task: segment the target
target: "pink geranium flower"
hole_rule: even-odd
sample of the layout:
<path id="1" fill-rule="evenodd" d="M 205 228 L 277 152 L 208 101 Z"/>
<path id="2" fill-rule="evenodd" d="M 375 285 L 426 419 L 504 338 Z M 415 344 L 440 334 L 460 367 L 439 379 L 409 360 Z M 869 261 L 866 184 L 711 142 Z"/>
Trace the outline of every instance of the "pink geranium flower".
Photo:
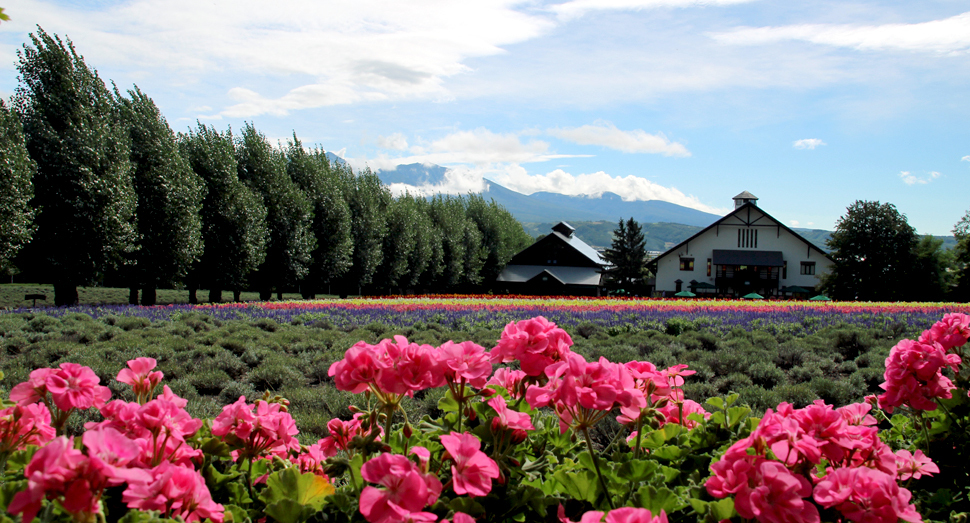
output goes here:
<path id="1" fill-rule="evenodd" d="M 44 368 L 34 370 L 30 373 L 28 381 L 16 385 L 11 389 L 10 396 L 10 400 L 20 404 L 25 405 L 43 401 L 47 395 L 47 377 L 55 371 L 52 369 Z"/>
<path id="2" fill-rule="evenodd" d="M 467 494 L 472 497 L 487 495 L 491 491 L 492 479 L 499 477 L 499 469 L 497 463 L 480 450 L 481 441 L 472 434 L 466 433 L 459 434 L 454 432 L 449 435 L 442 435 L 440 439 L 442 444 L 450 455 L 454 462 L 452 469 L 452 487 L 456 494 Z"/>
<path id="3" fill-rule="evenodd" d="M 654 516 L 649 509 L 629 507 L 622 507 L 610 511 L 606 514 L 605 523 L 668 523 L 666 514 L 662 509 L 658 515 Z"/>
<path id="4" fill-rule="evenodd" d="M 17 404 L 6 409 L 0 410 L 0 454 L 5 454 L 12 451 L 22 449 L 28 445 L 43 446 L 55 437 L 56 432 L 51 423 L 51 415 L 47 406 L 42 403 L 35 403 L 25 405 Z"/>
<path id="5" fill-rule="evenodd" d="M 915 479 L 919 479 L 924 475 L 932 476 L 932 475 L 940 472 L 938 466 L 927 456 L 925 456 L 921 450 L 917 450 L 915 454 L 905 450 L 900 450 L 895 453 L 898 477 L 901 482 L 911 478 Z"/>
<path id="6" fill-rule="evenodd" d="M 815 486 L 814 499 L 822 506 L 828 508 L 833 507 L 843 514 L 848 520 L 865 523 L 897 523 L 900 519 L 914 523 L 921 523 L 921 517 L 910 503 L 911 493 L 907 490 L 899 487 L 894 476 L 884 472 L 865 467 L 856 468 L 840 468 L 832 471 Z"/>
<path id="7" fill-rule="evenodd" d="M 954 348 L 962 347 L 967 342 L 970 337 L 970 315 L 959 313 L 947 313 L 941 320 L 937 322 L 929 329 L 921 334 L 919 341 L 926 343 L 931 343 L 935 342 L 941 345 L 945 351 L 949 351 Z"/>
<path id="8" fill-rule="evenodd" d="M 116 377 L 117 381 L 130 385 L 136 395 L 138 403 L 142 404 L 151 399 L 154 391 L 163 378 L 163 373 L 159 371 L 151 371 L 156 367 L 157 363 L 155 359 L 147 357 L 140 357 L 133 360 L 129 360 L 127 363 L 128 368 L 122 369 Z"/>
<path id="9" fill-rule="evenodd" d="M 520 390 L 521 385 L 526 376 L 525 372 L 518 370 L 511 370 L 506 367 L 501 367 L 495 371 L 491 378 L 487 381 L 486 386 L 491 385 L 496 385 L 505 388 L 509 395 L 513 399 L 519 399 L 524 396 L 524 391 Z"/>
<path id="10" fill-rule="evenodd" d="M 417 466 L 404 456 L 384 453 L 366 462 L 361 468 L 361 475 L 364 480 L 381 485 L 383 489 L 367 485 L 360 494 L 359 504 L 360 513 L 371 523 L 394 523 L 406 521 L 413 513 L 422 513 L 422 509 L 436 501 L 441 490 L 441 484 L 433 475 L 421 473 Z"/>
<path id="11" fill-rule="evenodd" d="M 24 471 L 28 488 L 15 494 L 8 507 L 10 514 L 22 514 L 22 521 L 32 521 L 41 507 L 44 499 L 61 499 L 64 508 L 73 513 L 82 512 L 92 513 L 97 511 L 97 498 L 83 475 L 89 459 L 78 450 L 73 448 L 73 439 L 62 436 L 56 438 L 36 452 Z"/>
<path id="12" fill-rule="evenodd" d="M 548 365 L 563 360 L 566 354 L 570 353 L 572 341 L 567 333 L 540 315 L 532 319 L 509 323 L 505 328 L 497 345 L 490 353 L 492 363 L 519 361 L 522 369 L 528 376 L 540 376 Z"/>
<path id="13" fill-rule="evenodd" d="M 109 388 L 99 385 L 100 380 L 94 372 L 88 367 L 73 363 L 63 363 L 55 370 L 46 377 L 47 390 L 51 394 L 54 404 L 62 411 L 68 411 L 72 409 L 85 410 L 92 407 L 100 407 L 112 396 Z"/>
<path id="14" fill-rule="evenodd" d="M 446 380 L 453 383 L 459 383 L 463 381 L 474 387 L 479 389 L 483 388 L 492 372 L 492 364 L 484 348 L 470 341 L 459 343 L 447 341 L 438 348 L 439 357 L 444 375 Z"/>
<path id="15" fill-rule="evenodd" d="M 202 476 L 195 470 L 174 465 L 168 462 L 164 462 L 151 470 L 152 479 L 146 482 L 129 484 L 128 488 L 123 492 L 122 499 L 129 508 L 158 511 L 168 518 L 178 517 L 187 522 L 202 521 L 209 518 L 218 523 L 223 522 L 224 506 L 214 502 Z"/>
<path id="16" fill-rule="evenodd" d="M 492 427 L 493 431 L 499 428 L 513 430 L 523 430 L 527 431 L 535 429 L 528 414 L 508 409 L 506 401 L 503 396 L 495 396 L 486 403 L 496 411 L 497 417 L 493 418 Z"/>

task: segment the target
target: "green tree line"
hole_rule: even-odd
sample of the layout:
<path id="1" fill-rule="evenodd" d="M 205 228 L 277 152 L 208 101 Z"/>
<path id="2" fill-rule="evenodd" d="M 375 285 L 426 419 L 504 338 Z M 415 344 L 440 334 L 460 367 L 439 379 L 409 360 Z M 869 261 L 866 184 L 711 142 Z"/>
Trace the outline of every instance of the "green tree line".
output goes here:
<path id="1" fill-rule="evenodd" d="M 186 287 L 193 302 L 199 289 L 208 289 L 210 301 L 221 301 L 224 291 L 257 290 L 264 300 L 284 290 L 299 290 L 306 298 L 321 293 L 333 294 L 484 291 L 512 256 L 533 241 L 506 209 L 479 196 L 393 197 L 375 174 L 366 169 L 357 173 L 344 163 L 331 161 L 322 149 L 306 149 L 295 134 L 285 145 L 274 145 L 249 122 L 237 133 L 200 124 L 182 133 L 174 133 L 152 99 L 135 86 L 129 90 L 110 89 L 70 43 L 39 28 L 18 53 L 19 84 L 9 106 L 0 102 L 0 271 L 21 271 L 34 280 L 54 283 L 56 305 L 77 303 L 77 286 L 99 283 L 130 288 L 131 303 L 155 304 L 157 288 Z"/>

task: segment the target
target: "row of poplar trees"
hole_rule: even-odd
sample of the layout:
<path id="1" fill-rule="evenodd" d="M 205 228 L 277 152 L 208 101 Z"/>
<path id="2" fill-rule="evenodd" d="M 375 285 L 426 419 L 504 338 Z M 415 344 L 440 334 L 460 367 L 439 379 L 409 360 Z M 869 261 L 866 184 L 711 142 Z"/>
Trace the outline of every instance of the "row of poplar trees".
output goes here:
<path id="1" fill-rule="evenodd" d="M 109 89 L 68 42 L 39 28 L 19 53 L 20 82 L 9 108 L 0 101 L 0 269 L 18 268 L 34 281 L 53 281 L 57 306 L 77 303 L 77 287 L 94 283 L 130 288 L 131 302 L 154 305 L 158 288 L 186 286 L 194 303 L 197 289 L 208 289 L 210 301 L 221 301 L 223 291 L 259 290 L 262 300 L 285 290 L 300 290 L 306 298 L 317 294 L 397 293 L 412 290 L 443 292 L 477 291 L 492 283 L 507 261 L 533 241 L 507 210 L 478 196 L 421 198 L 408 195 L 395 198 L 370 170 L 354 173 L 346 164 L 330 160 L 322 149 L 306 150 L 296 136 L 284 146 L 275 147 L 250 123 L 238 135 L 203 125 L 176 136 L 151 99 L 135 87 L 125 93 Z"/>

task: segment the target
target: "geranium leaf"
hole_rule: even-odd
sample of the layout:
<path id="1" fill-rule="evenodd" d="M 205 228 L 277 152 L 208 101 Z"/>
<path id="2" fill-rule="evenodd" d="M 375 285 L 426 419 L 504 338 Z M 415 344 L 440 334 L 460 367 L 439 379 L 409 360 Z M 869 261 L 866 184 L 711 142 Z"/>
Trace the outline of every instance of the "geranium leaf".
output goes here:
<path id="1" fill-rule="evenodd" d="M 309 507 L 315 511 L 320 510 L 326 501 L 326 498 L 335 492 L 335 488 L 323 477 L 310 473 L 301 473 L 297 468 L 290 468 L 271 474 L 267 479 L 267 488 L 260 493 L 259 497 L 267 506 L 285 500 L 291 501 L 301 506 Z M 290 517 L 296 517 L 290 511 L 288 504 L 281 504 L 279 510 Z"/>

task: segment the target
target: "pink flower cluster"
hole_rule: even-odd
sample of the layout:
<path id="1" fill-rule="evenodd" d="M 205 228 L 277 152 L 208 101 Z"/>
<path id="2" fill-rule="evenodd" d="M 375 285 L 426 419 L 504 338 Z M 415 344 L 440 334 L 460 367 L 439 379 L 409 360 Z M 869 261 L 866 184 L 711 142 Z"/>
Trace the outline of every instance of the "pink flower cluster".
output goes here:
<path id="1" fill-rule="evenodd" d="M 10 399 L 23 406 L 39 402 L 43 403 L 50 409 L 57 408 L 53 421 L 55 429 L 60 430 L 69 415 L 74 409 L 85 410 L 94 407 L 100 407 L 111 398 L 110 388 L 100 385 L 100 379 L 90 368 L 73 363 L 62 363 L 57 369 L 43 368 L 32 371 L 28 381 L 14 386 L 10 393 Z"/>
<path id="2" fill-rule="evenodd" d="M 422 512 L 424 508 L 436 502 L 442 490 L 442 484 L 435 475 L 423 470 L 405 456 L 383 453 L 363 464 L 360 471 L 362 479 L 379 485 L 384 488 L 379 488 L 368 485 L 361 492 L 359 504 L 360 512 L 369 523 L 395 523 L 408 521 L 421 522 L 437 522 L 437 517 L 434 513 Z"/>
<path id="3" fill-rule="evenodd" d="M 566 332 L 542 316 L 509 324 L 504 329 L 500 339 L 490 353 L 492 363 L 519 362 L 522 370 L 526 375 L 534 377 L 541 376 L 549 365 L 564 360 L 572 345 L 572 340 Z"/>
<path id="4" fill-rule="evenodd" d="M 291 451 L 300 451 L 299 442 L 295 437 L 299 432 L 292 417 L 281 404 L 257 400 L 255 404 L 248 404 L 242 395 L 235 403 L 225 406 L 220 414 L 213 420 L 212 434 L 223 439 L 226 443 L 235 448 L 233 455 L 234 459 L 250 459 L 277 456 L 283 459 L 288 459 Z"/>
<path id="5" fill-rule="evenodd" d="M 920 521 L 919 515 L 909 503 L 911 492 L 899 487 L 897 481 L 903 474 L 897 467 L 897 456 L 878 437 L 875 419 L 869 415 L 870 405 L 861 403 L 835 409 L 819 400 L 803 409 L 795 409 L 787 403 L 779 404 L 776 412 L 769 409 L 751 435 L 733 444 L 712 467 L 713 474 L 706 484 L 707 491 L 716 498 L 734 496 L 736 510 L 741 517 L 770 523 L 819 522 L 818 506 L 835 508 L 851 521 L 896 523 L 900 518 L 915 523 Z M 931 473 L 931 468 L 921 461 L 921 473 Z M 817 467 L 825 463 L 824 475 L 818 475 Z"/>
<path id="6" fill-rule="evenodd" d="M 601 511 L 589 511 L 583 514 L 579 522 L 573 522 L 566 517 L 564 507 L 560 504 L 558 512 L 558 518 L 561 523 L 602 523 L 605 514 L 605 523 L 667 523 L 668 521 L 666 514 L 662 509 L 657 516 L 653 515 L 650 510 L 641 508 L 627 507 L 618 508 L 605 513 Z"/>
<path id="7" fill-rule="evenodd" d="M 684 398 L 682 387 L 685 383 L 684 376 L 694 375 L 695 371 L 688 370 L 685 364 L 676 365 L 660 371 L 654 364 L 644 361 L 634 361 L 624 364 L 635 379 L 636 386 L 648 400 L 648 404 L 656 409 L 655 422 L 660 426 L 669 423 L 681 424 L 691 429 L 698 423 L 686 419 L 691 413 L 700 413 L 706 418 L 711 417 L 700 404 Z M 647 411 L 640 409 L 626 407 L 621 409 L 621 415 L 617 417 L 618 421 L 626 425 L 635 424 Z"/>
<path id="8" fill-rule="evenodd" d="M 51 415 L 47 406 L 41 403 L 24 405 L 18 404 L 0 411 L 0 455 L 5 455 L 15 450 L 22 450 L 28 445 L 43 446 L 54 438 L 56 432 L 51 423 Z"/>
<path id="9" fill-rule="evenodd" d="M 936 399 L 942 398 L 947 399 L 952 397 L 952 390 L 957 387 L 942 372 L 946 367 L 956 371 L 962 362 L 961 356 L 954 352 L 967 343 L 970 332 L 970 316 L 958 313 L 952 313 L 946 315 L 932 327 L 922 333 L 918 340 L 903 340 L 890 350 L 890 354 L 886 361 L 885 382 L 879 386 L 886 391 L 878 397 L 880 407 L 891 413 L 895 407 L 906 406 L 918 410 L 935 410 L 937 406 Z"/>
<path id="10" fill-rule="evenodd" d="M 481 442 L 477 437 L 468 433 L 452 433 L 448 435 L 442 435 L 439 439 L 454 463 L 451 468 L 452 476 L 452 487 L 455 493 L 459 495 L 467 494 L 471 497 L 487 495 L 491 490 L 492 484 L 491 480 L 499 477 L 499 468 L 497 463 L 480 450 Z"/>
<path id="11" fill-rule="evenodd" d="M 100 500 L 106 488 L 128 484 L 121 497 L 130 508 L 161 511 L 166 517 L 179 517 L 188 522 L 209 518 L 218 523 L 222 521 L 224 507 L 214 503 L 202 477 L 194 468 L 201 463 L 202 451 L 191 447 L 186 440 L 197 432 L 203 422 L 184 411 L 187 401 L 177 396 L 166 386 L 157 398 L 150 399 L 162 376 L 160 372 L 152 372 L 156 362 L 148 357 L 128 362 L 131 374 L 121 371 L 119 381 L 131 384 L 145 404 L 117 400 L 105 403 L 111 396 L 90 368 L 70 363 L 62 364 L 59 369 L 41 369 L 32 373 L 29 381 L 15 386 L 12 395 L 21 403 L 5 412 L 9 415 L 0 419 L 0 429 L 15 437 L 25 444 L 42 445 L 25 469 L 27 488 L 13 496 L 8 511 L 22 515 L 24 521 L 32 521 L 44 499 L 59 499 L 62 506 L 80 521 L 100 512 Z M 63 422 L 72 410 L 98 406 L 105 421 L 87 424 L 82 440 L 83 450 L 74 449 L 73 438 L 54 438 L 47 407 L 48 393 Z"/>
<path id="12" fill-rule="evenodd" d="M 534 408 L 553 405 L 560 419 L 560 428 L 563 433 L 570 427 L 587 428 L 601 419 L 608 412 L 617 406 L 638 411 L 647 405 L 643 392 L 637 387 L 635 380 L 628 367 L 601 358 L 596 362 L 588 362 L 579 354 L 567 353 L 563 361 L 550 364 L 545 369 L 545 374 L 549 379 L 545 386 L 530 386 L 526 394 L 526 401 Z"/>
<path id="13" fill-rule="evenodd" d="M 456 382 L 463 380 L 478 387 L 484 386 L 492 370 L 482 347 L 470 342 L 459 343 L 447 342 L 438 348 L 411 343 L 403 336 L 395 336 L 393 341 L 386 339 L 375 345 L 359 342 L 346 351 L 344 359 L 332 364 L 328 372 L 333 378 L 337 389 L 358 393 L 369 389 L 379 395 L 412 396 L 416 391 L 443 386 L 449 381 Z"/>

